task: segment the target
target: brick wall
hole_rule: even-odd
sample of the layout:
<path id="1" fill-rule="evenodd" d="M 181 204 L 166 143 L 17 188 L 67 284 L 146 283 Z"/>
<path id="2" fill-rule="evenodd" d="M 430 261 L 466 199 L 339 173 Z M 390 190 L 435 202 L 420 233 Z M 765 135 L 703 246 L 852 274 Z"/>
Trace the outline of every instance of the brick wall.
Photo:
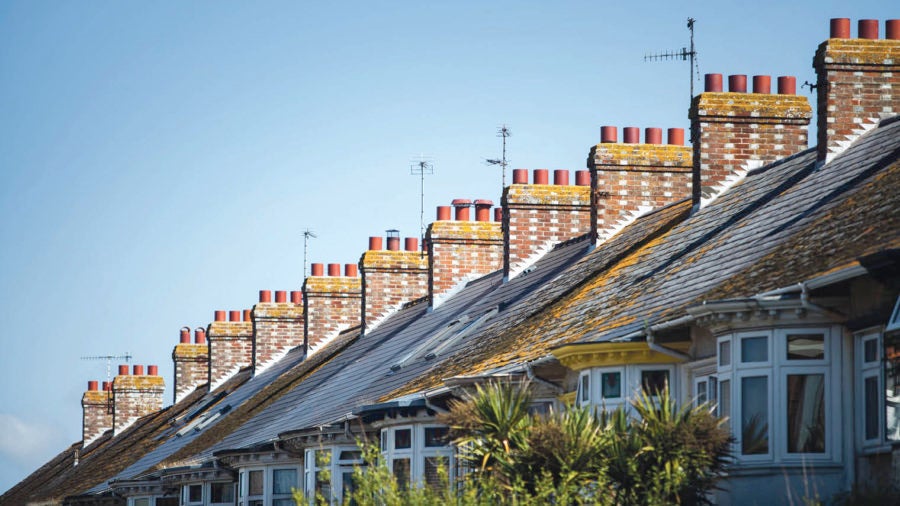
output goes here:
<path id="1" fill-rule="evenodd" d="M 769 76 L 754 76 L 754 93 L 746 93 L 746 76 L 729 76 L 729 92 L 722 92 L 722 75 L 707 73 L 705 91 L 692 99 L 690 111 L 694 169 L 692 195 L 695 203 L 715 195 L 732 178 L 743 174 L 748 170 L 793 155 L 807 148 L 807 129 L 812 113 L 807 98 L 796 95 L 796 79 L 788 76 L 778 77 L 778 94 L 768 93 Z"/>
<path id="2" fill-rule="evenodd" d="M 134 375 L 128 375 L 128 365 L 119 367 L 119 374 L 114 379 L 112 387 L 113 403 L 113 414 L 112 422 L 114 435 L 118 435 L 139 418 L 155 412 L 162 409 L 165 386 L 163 378 L 157 375 L 156 366 L 149 366 L 148 374 L 144 374 L 143 366 L 134 365 Z"/>
<path id="3" fill-rule="evenodd" d="M 618 142 L 616 127 L 603 127 L 602 142 L 591 149 L 587 165 L 591 172 L 591 233 L 594 240 L 606 240 L 631 219 L 645 211 L 658 208 L 691 196 L 692 178 L 692 150 L 684 145 L 684 131 L 678 127 L 669 129 L 668 144 L 661 144 L 661 129 L 653 128 L 646 129 L 644 143 L 639 143 L 639 130 L 633 127 L 626 127 L 627 142 Z"/>
<path id="4" fill-rule="evenodd" d="M 503 268 L 503 237 L 500 222 L 490 221 L 490 210 L 492 203 L 486 200 L 477 201 L 479 207 L 476 211 L 476 221 L 470 221 L 469 200 L 455 199 L 456 211 L 452 220 L 449 206 L 438 206 L 438 220 L 429 225 L 426 234 L 426 241 L 428 248 L 429 274 L 428 293 L 430 304 L 434 305 L 435 299 L 446 293 L 465 279 L 479 277 Z"/>
<path id="5" fill-rule="evenodd" d="M 882 118 L 900 113 L 900 39 L 878 39 L 878 20 L 859 20 L 859 38 L 850 39 L 850 19 L 843 18 L 832 20 L 831 38 L 822 43 L 817 50 L 813 63 L 817 76 L 817 125 L 818 159 L 823 162 L 829 160 L 868 126 L 873 126 Z M 886 30 L 891 37 L 900 37 L 899 31 L 900 21 L 892 20 Z"/>
<path id="6" fill-rule="evenodd" d="M 253 324 L 250 310 L 243 310 L 241 319 L 229 317 L 229 321 L 219 320 L 209 324 L 207 337 L 209 344 L 209 369 L 208 380 L 211 388 L 225 380 L 239 370 L 253 364 Z"/>
<path id="7" fill-rule="evenodd" d="M 89 381 L 88 390 L 84 392 L 82 400 L 83 414 L 83 427 L 82 444 L 84 448 L 89 445 L 106 431 L 113 427 L 113 417 L 110 409 L 111 393 L 111 383 L 104 381 L 102 390 L 99 387 L 97 381 Z"/>
<path id="8" fill-rule="evenodd" d="M 330 264 L 339 266 L 336 273 L 331 267 L 328 277 L 324 275 L 322 264 L 312 264 L 312 275 L 304 281 L 304 299 L 306 319 L 305 326 L 306 345 L 312 353 L 323 344 L 345 329 L 359 325 L 361 310 L 361 279 L 357 276 L 340 276 L 339 264 Z"/>
<path id="9" fill-rule="evenodd" d="M 581 185 L 568 185 L 568 171 L 554 171 L 554 184 L 550 185 L 548 171 L 544 169 L 535 170 L 532 184 L 527 184 L 527 171 L 518 168 L 513 174 L 513 183 L 505 189 L 503 194 L 504 276 L 514 275 L 517 270 L 531 262 L 538 253 L 544 251 L 558 243 L 589 232 L 591 228 L 591 215 L 589 178 L 579 175 Z"/>
<path id="10" fill-rule="evenodd" d="M 172 353 L 174 368 L 174 402 L 176 403 L 192 392 L 199 386 L 208 382 L 209 356 L 209 350 L 204 329 L 198 328 L 195 332 L 195 341 L 190 343 L 190 332 L 189 328 L 182 328 L 180 343 L 175 346 Z"/>
<path id="11" fill-rule="evenodd" d="M 285 355 L 291 349 L 304 344 L 304 320 L 303 305 L 299 291 L 290 292 L 291 296 L 289 301 L 286 291 L 276 291 L 274 303 L 271 298 L 271 290 L 261 290 L 258 304 L 252 310 L 253 339 L 252 356 L 252 363 L 254 370 L 254 374 L 262 368 Z"/>
<path id="12" fill-rule="evenodd" d="M 382 237 L 370 237 L 369 248 L 360 258 L 362 293 L 362 325 L 364 331 L 374 323 L 405 303 L 428 295 L 428 256 L 418 248 L 418 240 L 414 238 L 406 238 L 404 251 L 399 250 L 399 237 L 388 237 L 388 250 L 382 250 Z"/>

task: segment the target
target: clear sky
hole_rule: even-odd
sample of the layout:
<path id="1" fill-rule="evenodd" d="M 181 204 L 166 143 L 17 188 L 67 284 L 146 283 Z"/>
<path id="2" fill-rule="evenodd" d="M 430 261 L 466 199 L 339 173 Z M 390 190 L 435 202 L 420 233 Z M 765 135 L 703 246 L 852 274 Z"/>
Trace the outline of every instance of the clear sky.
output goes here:
<path id="1" fill-rule="evenodd" d="M 303 229 L 312 229 L 319 236 L 310 243 L 309 262 L 356 264 L 370 237 L 396 227 L 404 237 L 419 234 L 419 179 L 409 174 L 411 160 L 422 153 L 433 159 L 435 172 L 425 180 L 425 220 L 453 198 L 489 198 L 500 204 L 500 172 L 482 160 L 499 156 L 498 126 L 508 124 L 511 168 L 581 169 L 602 125 L 688 127 L 689 67 L 685 61 L 644 63 L 643 54 L 687 46 L 686 17 L 695 17 L 700 73 L 796 75 L 799 84 L 815 78 L 811 63 L 816 46 L 827 38 L 830 17 L 864 18 L 885 19 L 900 15 L 893 1 L 841 0 L 726 2 L 479 1 L 313 2 L 59 2 L 7 0 L 0 3 L 0 321 L 0 365 L 0 491 L 7 489 L 81 436 L 81 396 L 89 379 L 105 380 L 105 362 L 80 360 L 80 356 L 132 354 L 136 364 L 157 364 L 168 385 L 166 403 L 171 403 L 172 353 L 181 326 L 206 326 L 215 310 L 251 308 L 260 289 L 299 289 L 302 281 Z"/>

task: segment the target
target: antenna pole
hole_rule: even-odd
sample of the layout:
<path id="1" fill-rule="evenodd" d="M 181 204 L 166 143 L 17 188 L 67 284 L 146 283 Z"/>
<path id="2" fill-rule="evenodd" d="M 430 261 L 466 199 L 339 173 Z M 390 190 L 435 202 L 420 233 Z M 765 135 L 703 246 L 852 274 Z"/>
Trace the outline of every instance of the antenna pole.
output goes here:
<path id="1" fill-rule="evenodd" d="M 424 246 L 425 236 L 424 213 L 424 184 L 425 176 L 433 174 L 433 163 L 428 160 L 423 154 L 418 159 L 413 161 L 412 165 L 410 167 L 410 174 L 420 176 L 420 241 Z M 422 254 L 424 255 L 424 250 L 422 250 Z"/>
<path id="2" fill-rule="evenodd" d="M 111 380 L 111 361 L 114 359 L 123 359 L 128 363 L 133 357 L 129 352 L 125 352 L 123 355 L 113 356 L 114 355 L 92 356 L 84 356 L 80 358 L 83 360 L 106 360 L 106 371 L 107 381 Z"/>
<path id="3" fill-rule="evenodd" d="M 307 264 L 308 244 L 310 238 L 317 238 L 317 236 L 314 232 L 309 229 L 305 229 L 303 233 L 304 239 L 303 264 L 303 278 L 301 281 L 301 287 L 307 276 Z"/>
<path id="4" fill-rule="evenodd" d="M 506 169 L 508 165 L 508 161 L 506 153 L 507 138 L 512 134 L 504 123 L 498 130 L 497 136 L 502 138 L 502 159 L 486 159 L 485 162 L 489 165 L 499 165 L 501 168 L 501 194 L 506 185 Z"/>
<path id="5" fill-rule="evenodd" d="M 685 47 L 677 51 L 667 51 L 644 55 L 644 61 L 656 61 L 680 59 L 683 61 L 689 61 L 690 68 L 689 80 L 690 78 L 690 98 L 692 101 L 694 94 L 695 71 L 699 76 L 699 69 L 697 65 L 697 53 L 694 40 L 694 27 L 696 20 L 690 17 L 687 20 L 687 27 L 690 33 L 690 44 L 689 48 Z"/>
<path id="6" fill-rule="evenodd" d="M 690 50 L 689 54 L 690 58 L 690 100 L 692 100 L 694 95 L 694 77 L 695 55 L 696 55 L 694 41 L 694 27 L 695 19 L 690 16 L 687 20 L 687 26 L 690 32 Z"/>

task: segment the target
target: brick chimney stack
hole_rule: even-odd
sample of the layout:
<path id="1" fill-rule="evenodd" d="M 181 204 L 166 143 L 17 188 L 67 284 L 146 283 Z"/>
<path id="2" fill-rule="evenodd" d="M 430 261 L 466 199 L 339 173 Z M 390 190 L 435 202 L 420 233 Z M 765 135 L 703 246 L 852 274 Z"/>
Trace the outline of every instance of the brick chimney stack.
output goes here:
<path id="1" fill-rule="evenodd" d="M 88 381 L 88 389 L 84 392 L 82 400 L 83 414 L 83 432 L 82 447 L 86 447 L 113 427 L 113 419 L 111 407 L 111 382 L 104 381 L 100 390 L 97 381 Z"/>
<path id="2" fill-rule="evenodd" d="M 490 210 L 494 203 L 489 200 L 475 200 L 474 205 L 476 209 L 475 221 L 470 221 L 471 216 L 470 209 L 473 203 L 468 199 L 456 199 L 451 203 L 455 209 L 451 214 L 451 206 L 438 206 L 437 211 L 437 220 L 429 225 L 426 234 L 426 241 L 428 249 L 429 271 L 428 296 L 430 305 L 434 306 L 436 300 L 466 279 L 479 277 L 502 268 L 503 242 L 501 223 L 490 220 Z"/>
<path id="3" fill-rule="evenodd" d="M 148 371 L 145 376 L 143 365 L 135 365 L 133 369 L 133 375 L 129 375 L 128 365 L 119 365 L 119 374 L 115 377 L 112 385 L 113 405 L 112 425 L 114 435 L 118 435 L 139 418 L 158 411 L 162 408 L 165 386 L 163 378 L 159 376 L 157 366 L 153 365 L 148 366 Z"/>
<path id="4" fill-rule="evenodd" d="M 374 323 L 405 303 L 426 296 L 428 292 L 428 257 L 419 247 L 417 238 L 405 238 L 404 251 L 400 250 L 399 237 L 388 237 L 388 250 L 383 249 L 382 237 L 370 237 L 368 250 L 360 258 L 362 293 L 362 314 L 361 321 L 364 331 Z"/>
<path id="5" fill-rule="evenodd" d="M 900 113 L 900 19 L 887 20 L 885 24 L 885 39 L 879 39 L 879 22 L 875 20 L 858 20 L 858 38 L 851 38 L 851 20 L 846 18 L 831 19 L 830 38 L 820 45 L 813 60 L 813 66 L 817 74 L 817 157 L 820 162 L 827 162 L 844 147 L 867 129 L 875 126 L 880 119 Z"/>
<path id="6" fill-rule="evenodd" d="M 306 317 L 305 324 L 305 341 L 309 353 L 313 353 L 323 344 L 344 330 L 360 324 L 361 304 L 361 281 L 358 275 L 358 265 L 347 263 L 344 267 L 344 275 L 341 276 L 340 264 L 329 264 L 326 277 L 324 264 L 314 262 L 311 266 L 311 275 L 305 279 L 303 291 Z M 394 238 L 399 243 L 400 238 Z"/>
<path id="7" fill-rule="evenodd" d="M 194 340 L 191 344 L 191 330 L 187 327 L 183 327 L 180 332 L 180 342 L 174 348 L 172 354 L 174 365 L 174 402 L 177 403 L 199 386 L 208 382 L 209 354 L 205 330 L 201 328 L 196 329 Z M 216 314 L 217 318 L 219 310 Z"/>
<path id="8" fill-rule="evenodd" d="M 208 380 L 211 390 L 243 368 L 253 364 L 253 326 L 251 310 L 229 311 L 227 322 L 223 312 L 217 312 L 215 320 L 208 326 L 209 362 Z"/>
<path id="9" fill-rule="evenodd" d="M 752 93 L 747 93 L 747 80 L 745 75 L 729 75 L 729 92 L 723 92 L 722 74 L 706 74 L 705 79 L 705 91 L 693 98 L 690 110 L 694 170 L 692 195 L 695 205 L 701 203 L 701 199 L 713 197 L 721 188 L 751 169 L 793 155 L 807 148 L 807 129 L 812 113 L 807 98 L 796 95 L 796 78 L 789 76 L 778 77 L 778 94 L 770 93 L 770 77 L 763 75 L 753 77 L 754 88 Z"/>
<path id="10" fill-rule="evenodd" d="M 576 185 L 569 185 L 569 172 L 565 170 L 554 170 L 554 183 L 549 184 L 549 172 L 545 169 L 534 170 L 532 184 L 528 184 L 528 175 L 525 169 L 515 169 L 513 173 L 513 184 L 505 188 L 502 201 L 503 211 L 504 256 L 504 276 L 508 277 L 532 261 L 536 257 L 556 244 L 587 233 L 591 231 L 590 181 L 588 171 L 576 171 Z"/>
<path id="11" fill-rule="evenodd" d="M 624 142 L 619 142 L 616 126 L 602 126 L 601 131 L 601 143 L 591 148 L 587 166 L 591 172 L 591 234 L 594 239 L 600 241 L 606 240 L 634 217 L 645 212 L 691 196 L 692 176 L 692 148 L 684 146 L 684 130 L 680 128 L 669 128 L 667 134 L 667 144 L 662 144 L 662 130 L 658 128 L 646 128 L 644 144 L 639 142 L 640 133 L 637 127 L 627 127 L 623 129 Z"/>
<path id="12" fill-rule="evenodd" d="M 304 344 L 304 316 L 301 292 L 297 291 L 290 292 L 290 301 L 286 291 L 275 291 L 275 299 L 273 303 L 271 290 L 259 290 L 259 301 L 252 310 L 251 317 L 253 328 L 252 363 L 255 374 L 261 369 L 272 362 L 281 358 L 291 349 Z M 238 356 L 247 350 L 237 350 Z M 236 346 L 241 347 L 245 343 L 237 343 Z"/>

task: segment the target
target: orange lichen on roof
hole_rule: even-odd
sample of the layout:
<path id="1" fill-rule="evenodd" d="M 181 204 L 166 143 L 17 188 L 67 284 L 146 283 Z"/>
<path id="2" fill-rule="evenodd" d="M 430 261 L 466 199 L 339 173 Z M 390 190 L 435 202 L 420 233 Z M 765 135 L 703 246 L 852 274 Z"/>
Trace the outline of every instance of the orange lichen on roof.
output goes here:
<path id="1" fill-rule="evenodd" d="M 594 166 L 603 165 L 612 165 L 634 167 L 639 167 L 643 170 L 652 171 L 685 172 L 692 170 L 692 146 L 641 144 L 600 143 L 591 149 L 590 159 Z"/>
<path id="2" fill-rule="evenodd" d="M 305 291 L 309 294 L 354 294 L 359 296 L 361 288 L 361 279 L 357 277 L 335 277 L 315 276 L 306 278 L 305 287 Z M 259 304 L 258 307 L 263 304 Z"/>
<path id="3" fill-rule="evenodd" d="M 236 322 L 226 321 L 214 321 L 209 324 L 209 333 L 224 336 L 247 335 L 252 334 L 252 321 L 240 321 Z"/>
<path id="4" fill-rule="evenodd" d="M 824 60 L 825 63 L 832 63 L 856 65 L 900 66 L 900 41 L 887 39 L 829 39 L 821 45 L 816 54 L 815 58 L 817 62 Z"/>
<path id="5" fill-rule="evenodd" d="M 430 226 L 428 232 L 428 237 L 433 240 L 439 240 L 445 238 L 461 239 L 461 238 L 484 241 L 490 241 L 494 242 L 503 240 L 501 225 L 499 222 L 459 221 L 435 221 Z"/>
<path id="6" fill-rule="evenodd" d="M 208 358 L 208 344 L 178 343 L 173 350 L 173 359 L 185 359 Z"/>
<path id="7" fill-rule="evenodd" d="M 385 268 L 394 269 L 398 268 L 403 269 L 427 269 L 429 260 L 428 255 L 418 251 L 369 250 L 363 254 L 361 262 L 364 269 L 374 269 Z"/>
<path id="8" fill-rule="evenodd" d="M 514 184 L 507 187 L 505 195 L 507 201 L 519 204 L 551 205 L 555 206 L 562 205 L 570 205 L 574 206 L 590 204 L 590 187 L 586 186 L 556 185 L 526 184 Z"/>
<path id="9" fill-rule="evenodd" d="M 697 111 L 698 118 L 701 122 L 716 118 L 721 122 L 723 117 L 736 118 L 751 118 L 762 123 L 768 118 L 773 118 L 783 123 L 786 119 L 800 120 L 804 125 L 812 116 L 812 109 L 806 97 L 797 95 L 723 92 L 706 92 L 694 97 L 695 106 L 691 109 Z"/>
<path id="10" fill-rule="evenodd" d="M 294 304 L 289 302 L 287 303 L 258 303 L 253 310 L 253 316 L 258 319 L 265 318 L 303 318 L 303 304 Z M 342 278 L 322 278 L 325 279 L 344 279 Z M 318 278 L 308 278 L 307 282 L 311 279 L 320 279 Z M 252 326 L 250 331 L 252 332 Z"/>
<path id="11" fill-rule="evenodd" d="M 121 375 L 114 378 L 114 387 L 116 390 L 125 389 L 131 389 L 140 390 L 153 389 L 153 390 L 165 387 L 164 379 L 160 376 L 150 376 L 146 375 L 134 376 L 127 376 Z"/>

